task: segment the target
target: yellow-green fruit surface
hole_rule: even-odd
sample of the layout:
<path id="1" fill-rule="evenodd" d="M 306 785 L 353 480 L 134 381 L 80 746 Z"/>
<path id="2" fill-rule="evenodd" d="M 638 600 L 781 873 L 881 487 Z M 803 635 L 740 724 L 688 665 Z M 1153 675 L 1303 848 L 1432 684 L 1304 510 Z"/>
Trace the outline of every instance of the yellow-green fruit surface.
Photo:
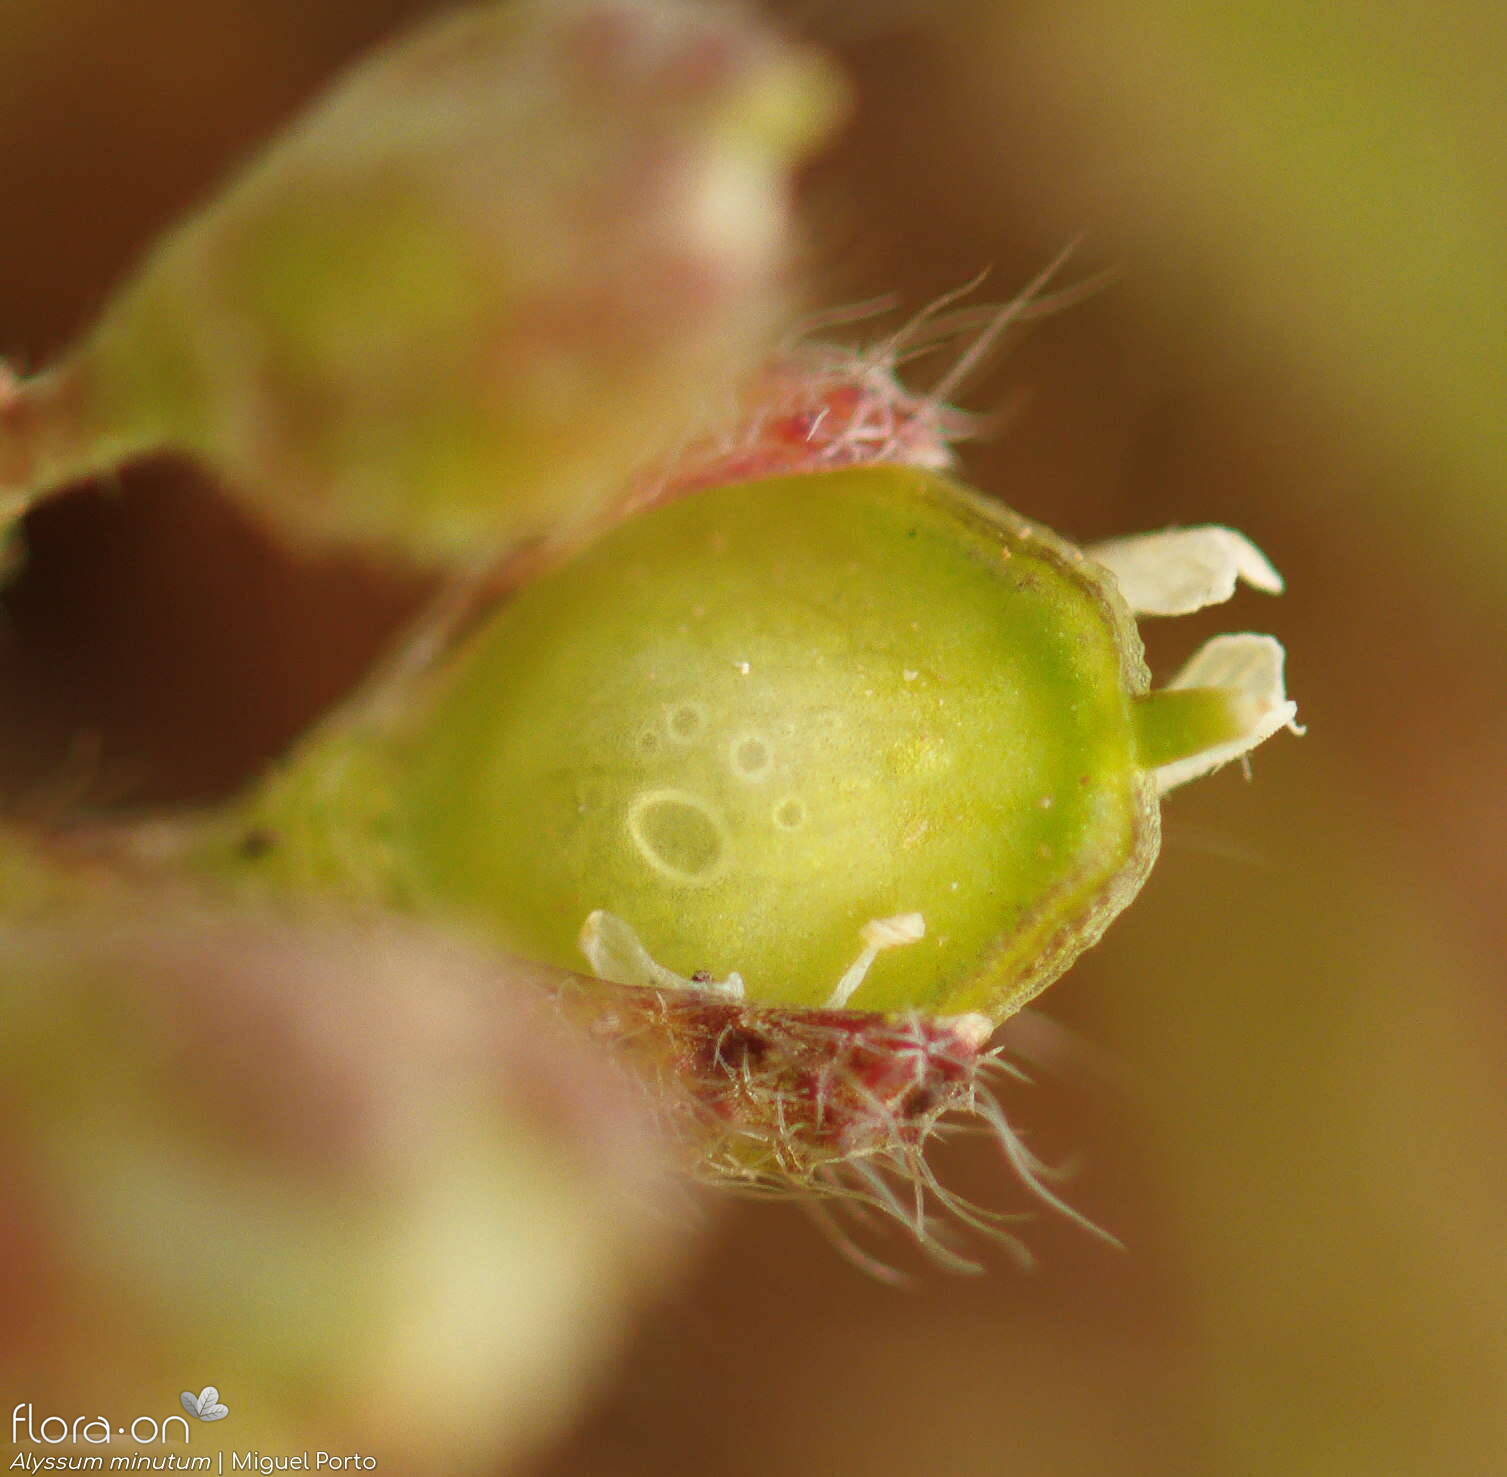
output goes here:
<path id="1" fill-rule="evenodd" d="M 753 1000 L 819 1006 L 853 960 L 865 922 L 911 911 L 925 916 L 925 939 L 882 954 L 850 1004 L 856 1009 L 1009 1012 L 1059 974 L 1136 891 L 1157 849 L 1157 804 L 1136 755 L 1131 708 L 1148 683 L 1133 622 L 1108 577 L 1068 543 L 941 477 L 911 469 L 875 468 L 728 486 L 669 504 L 627 523 L 498 613 L 456 663 L 401 769 L 394 839 L 422 893 L 522 953 L 581 969 L 577 937 L 588 913 L 602 908 L 628 921 L 657 961 L 682 974 L 740 972 Z"/>

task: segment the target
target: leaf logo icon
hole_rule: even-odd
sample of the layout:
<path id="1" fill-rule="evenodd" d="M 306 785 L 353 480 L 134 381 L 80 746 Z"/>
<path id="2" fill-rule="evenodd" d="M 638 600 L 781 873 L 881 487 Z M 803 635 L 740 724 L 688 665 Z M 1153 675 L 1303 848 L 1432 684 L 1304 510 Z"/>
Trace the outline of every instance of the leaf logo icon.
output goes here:
<path id="1" fill-rule="evenodd" d="M 213 1386 L 205 1386 L 196 1397 L 191 1391 L 183 1391 L 180 1396 L 180 1402 L 186 1412 L 197 1419 L 208 1422 L 224 1419 L 228 1414 L 228 1407 L 219 1401 L 219 1390 Z"/>

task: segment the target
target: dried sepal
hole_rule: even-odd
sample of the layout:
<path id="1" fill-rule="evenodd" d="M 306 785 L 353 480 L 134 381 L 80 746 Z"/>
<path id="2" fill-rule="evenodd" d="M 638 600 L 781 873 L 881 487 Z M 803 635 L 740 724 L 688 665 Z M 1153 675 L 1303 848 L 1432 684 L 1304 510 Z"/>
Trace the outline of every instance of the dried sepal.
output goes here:
<path id="1" fill-rule="evenodd" d="M 1187 614 L 1231 599 L 1240 580 L 1268 594 L 1280 594 L 1284 588 L 1281 576 L 1252 541 L 1231 528 L 1211 525 L 1168 529 L 1089 545 L 1086 554 L 1114 574 L 1122 596 L 1138 616 L 1173 616 Z"/>
<path id="2" fill-rule="evenodd" d="M 908 391 L 897 378 L 889 352 L 856 350 L 809 340 L 771 358 L 759 369 L 727 424 L 678 450 L 671 461 L 642 475 L 624 514 L 705 488 L 770 477 L 884 463 L 946 471 L 953 463 L 951 444 L 969 433 L 973 419 L 930 396 Z"/>
<path id="3" fill-rule="evenodd" d="M 942 472 L 956 467 L 955 444 L 980 435 L 992 422 L 950 402 L 1012 327 L 1057 311 L 1097 287 L 1095 282 L 1056 294 L 1045 290 L 1072 251 L 1069 246 L 1014 298 L 1004 303 L 953 307 L 979 287 L 983 275 L 932 301 L 895 330 L 857 348 L 824 339 L 821 334 L 837 325 L 867 318 L 894 305 L 886 300 L 810 316 L 790 343 L 771 355 L 744 383 L 718 423 L 676 449 L 670 457 L 638 474 L 626 499 L 612 512 L 613 521 L 698 490 L 746 481 L 869 466 L 906 466 Z M 901 379 L 901 367 L 920 355 L 951 349 L 955 358 L 936 384 L 922 391 L 910 387 Z"/>

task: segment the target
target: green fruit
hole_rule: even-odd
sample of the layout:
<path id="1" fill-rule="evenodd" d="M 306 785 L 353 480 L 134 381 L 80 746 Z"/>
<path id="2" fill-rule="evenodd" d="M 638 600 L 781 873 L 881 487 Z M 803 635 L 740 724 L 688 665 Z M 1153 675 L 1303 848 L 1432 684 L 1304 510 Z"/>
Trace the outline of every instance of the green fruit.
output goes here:
<path id="1" fill-rule="evenodd" d="M 599 908 L 626 920 L 656 961 L 679 973 L 741 974 L 750 999 L 810 1007 L 827 1002 L 869 921 L 909 912 L 924 915 L 925 939 L 885 954 L 853 998 L 858 1009 L 1009 1013 L 1055 978 L 1136 893 L 1160 839 L 1156 786 L 1140 744 L 1153 733 L 1158 764 L 1177 753 L 1182 716 L 1150 699 L 1140 640 L 1112 576 L 1057 536 L 933 473 L 873 468 L 716 488 L 631 520 L 501 610 L 461 657 L 409 742 L 396 784 L 391 841 L 424 905 L 464 914 L 513 950 L 577 969 L 582 921 Z M 1226 735 L 1221 697 L 1181 694 L 1195 748 Z"/>
<path id="2" fill-rule="evenodd" d="M 585 522 L 620 487 L 624 469 L 662 455 L 719 410 L 724 392 L 755 367 L 784 317 L 784 279 L 790 244 L 787 175 L 840 112 L 842 84 L 823 59 L 780 38 L 751 13 L 687 0 L 533 0 L 462 8 L 434 19 L 362 61 L 208 205 L 167 235 L 114 295 L 90 335 L 50 370 L 17 384 L 0 365 L 0 530 L 38 495 L 152 450 L 175 449 L 208 463 L 229 493 L 286 537 L 359 542 L 386 558 L 466 564 L 523 538 Z"/>

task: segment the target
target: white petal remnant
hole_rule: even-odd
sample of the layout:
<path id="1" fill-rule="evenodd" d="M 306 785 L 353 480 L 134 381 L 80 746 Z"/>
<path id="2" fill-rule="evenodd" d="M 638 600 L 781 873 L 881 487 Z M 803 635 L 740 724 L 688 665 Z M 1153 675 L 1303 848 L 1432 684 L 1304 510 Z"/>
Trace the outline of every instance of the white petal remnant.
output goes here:
<path id="1" fill-rule="evenodd" d="M 587 917 L 579 936 L 579 945 L 595 977 L 617 984 L 667 990 L 698 990 L 739 1002 L 745 999 L 745 985 L 739 972 L 733 972 L 720 982 L 706 973 L 687 978 L 654 961 L 633 928 L 619 917 L 598 909 Z M 918 941 L 925 935 L 924 917 L 918 912 L 870 921 L 860 932 L 864 950 L 835 987 L 824 1008 L 843 1009 L 863 981 L 880 952 Z"/>
<path id="2" fill-rule="evenodd" d="M 1242 737 L 1157 768 L 1155 774 L 1159 792 L 1163 794 L 1249 752 L 1280 729 L 1302 733 L 1296 722 L 1296 705 L 1286 695 L 1284 679 L 1285 648 L 1272 636 L 1244 633 L 1215 637 L 1200 648 L 1169 685 L 1169 689 L 1214 688 L 1236 693 L 1248 707 L 1249 717 Z"/>
<path id="3" fill-rule="evenodd" d="M 1239 580 L 1267 593 L 1278 594 L 1284 589 L 1281 576 L 1249 538 L 1229 528 L 1211 525 L 1170 529 L 1108 541 L 1087 548 L 1088 557 L 1112 571 L 1128 605 L 1139 615 L 1172 616 L 1185 614 L 1231 599 Z"/>
<path id="4" fill-rule="evenodd" d="M 826 1003 L 827 1009 L 844 1009 L 855 991 L 859 988 L 879 953 L 885 950 L 919 941 L 925 934 L 924 916 L 917 911 L 888 918 L 869 921 L 860 932 L 864 950 L 840 979 Z"/>
<path id="5" fill-rule="evenodd" d="M 648 987 L 664 990 L 700 990 L 740 1001 L 744 998 L 744 985 L 740 975 L 734 971 L 721 981 L 710 978 L 688 978 L 677 974 L 654 960 L 630 925 L 614 915 L 597 909 L 587 917 L 579 937 L 580 947 L 596 977 L 617 984 Z"/>

